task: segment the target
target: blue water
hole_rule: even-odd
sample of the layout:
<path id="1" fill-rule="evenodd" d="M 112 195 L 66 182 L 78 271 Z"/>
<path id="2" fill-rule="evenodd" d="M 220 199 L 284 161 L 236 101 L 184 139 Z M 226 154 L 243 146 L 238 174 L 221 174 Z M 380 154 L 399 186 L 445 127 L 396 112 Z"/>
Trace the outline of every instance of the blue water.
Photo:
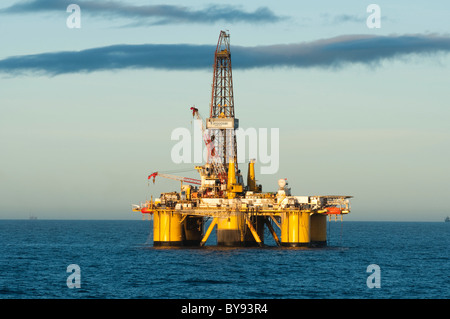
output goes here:
<path id="1" fill-rule="evenodd" d="M 209 239 L 206 248 L 181 249 L 177 248 L 152 248 L 151 221 L 73 221 L 51 220 L 0 220 L 0 298 L 22 299 L 27 298 L 118 298 L 213 299 L 244 298 L 261 299 L 284 298 L 288 299 L 331 298 L 345 299 L 356 298 L 370 299 L 398 298 L 402 299 L 421 298 L 448 299 L 450 295 L 449 262 L 449 245 L 450 223 L 388 222 L 329 222 L 329 247 L 318 249 L 300 249 L 269 247 L 259 248 L 214 248 L 214 236 Z M 71 264 L 78 264 L 81 270 L 80 277 L 81 288 L 68 289 L 67 282 L 69 274 L 66 267 Z M 366 271 L 371 263 L 380 266 L 380 288 L 367 288 L 367 278 L 372 274 Z M 266 233 L 266 244 L 273 245 L 270 235 Z"/>

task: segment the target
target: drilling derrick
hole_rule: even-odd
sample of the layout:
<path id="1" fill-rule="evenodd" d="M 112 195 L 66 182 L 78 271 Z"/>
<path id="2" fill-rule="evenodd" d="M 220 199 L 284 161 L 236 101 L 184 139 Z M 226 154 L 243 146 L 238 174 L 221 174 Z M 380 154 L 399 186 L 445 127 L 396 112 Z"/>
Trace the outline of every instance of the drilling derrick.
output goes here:
<path id="1" fill-rule="evenodd" d="M 227 171 L 227 175 L 220 179 L 225 184 L 229 198 L 234 198 L 236 193 L 241 193 L 243 188 L 240 172 L 238 168 L 236 134 L 235 130 L 238 128 L 238 121 L 235 117 L 232 74 L 230 43 L 230 35 L 224 31 L 221 31 L 215 52 L 213 70 L 213 78 L 210 109 L 210 116 L 207 120 L 206 127 L 210 132 L 210 137 L 214 144 L 214 148 L 217 152 L 216 157 L 218 160 L 216 165 L 222 165 L 221 171 Z"/>

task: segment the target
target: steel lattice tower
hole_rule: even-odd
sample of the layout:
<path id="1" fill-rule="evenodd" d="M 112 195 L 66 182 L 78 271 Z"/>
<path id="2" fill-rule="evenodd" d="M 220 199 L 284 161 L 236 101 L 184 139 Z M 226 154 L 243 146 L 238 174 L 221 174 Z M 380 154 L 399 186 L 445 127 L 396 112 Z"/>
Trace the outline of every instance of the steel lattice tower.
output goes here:
<path id="1" fill-rule="evenodd" d="M 219 129 L 217 125 L 210 125 L 210 134 L 222 163 L 226 168 L 230 160 L 234 160 L 236 172 L 238 171 L 237 158 L 237 147 L 235 130 L 238 122 L 235 118 L 232 73 L 230 45 L 230 35 L 226 32 L 221 30 L 215 53 L 214 62 L 214 67 L 211 102 L 210 109 L 210 119 L 219 119 L 216 123 L 220 123 L 221 118 L 224 122 L 229 124 L 226 129 Z"/>

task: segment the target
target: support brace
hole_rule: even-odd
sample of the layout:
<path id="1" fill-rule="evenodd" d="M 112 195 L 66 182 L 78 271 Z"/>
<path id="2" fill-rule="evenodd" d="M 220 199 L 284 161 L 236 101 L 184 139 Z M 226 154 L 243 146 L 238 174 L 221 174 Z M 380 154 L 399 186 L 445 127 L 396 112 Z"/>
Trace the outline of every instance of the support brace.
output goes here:
<path id="1" fill-rule="evenodd" d="M 209 237 L 213 229 L 217 223 L 218 221 L 218 217 L 214 218 L 207 230 L 200 244 L 200 246 L 204 246 L 204 245 Z"/>
<path id="2" fill-rule="evenodd" d="M 277 245 L 277 246 L 281 246 L 281 244 L 277 235 L 269 220 L 266 218 L 264 218 L 264 220 L 267 226 L 275 241 Z"/>
<path id="3" fill-rule="evenodd" d="M 262 242 L 260 238 L 250 221 L 246 215 L 245 220 L 246 218 L 246 222 L 253 236 L 260 247 L 262 247 Z"/>

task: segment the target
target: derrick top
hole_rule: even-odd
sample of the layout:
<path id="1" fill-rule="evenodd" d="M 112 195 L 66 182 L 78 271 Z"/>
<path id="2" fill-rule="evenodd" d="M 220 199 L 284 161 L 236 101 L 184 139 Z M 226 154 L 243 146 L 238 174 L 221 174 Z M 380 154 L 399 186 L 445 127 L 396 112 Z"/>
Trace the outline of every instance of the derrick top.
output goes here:
<path id="1" fill-rule="evenodd" d="M 225 31 L 221 31 L 219 37 L 215 53 L 216 57 L 218 56 L 223 57 L 230 57 L 231 54 L 230 49 L 230 34 Z"/>

